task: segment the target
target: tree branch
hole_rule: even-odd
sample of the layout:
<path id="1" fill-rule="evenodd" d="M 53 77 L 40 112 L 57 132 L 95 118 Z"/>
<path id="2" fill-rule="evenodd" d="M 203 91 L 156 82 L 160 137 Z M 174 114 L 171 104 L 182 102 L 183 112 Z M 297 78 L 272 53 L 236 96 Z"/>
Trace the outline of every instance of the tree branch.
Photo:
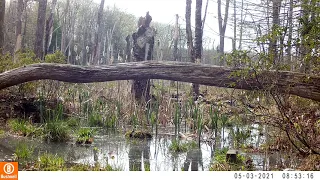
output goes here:
<path id="1" fill-rule="evenodd" d="M 290 94 L 318 101 L 320 101 L 320 77 L 307 75 L 307 74 L 285 71 L 275 72 L 277 71 L 262 71 L 258 73 L 252 70 L 246 70 L 246 75 L 235 76 L 244 69 L 231 69 L 226 67 L 205 65 L 201 64 L 164 61 L 142 61 L 144 62 L 123 63 L 107 66 L 81 66 L 65 64 L 52 64 L 44 63 L 31 65 L 5 72 L 0 74 L 0 90 L 12 86 L 31 81 L 47 79 L 75 83 L 86 83 L 125 80 L 158 79 L 170 80 L 193 83 L 212 86 L 250 90 L 263 90 Z"/>

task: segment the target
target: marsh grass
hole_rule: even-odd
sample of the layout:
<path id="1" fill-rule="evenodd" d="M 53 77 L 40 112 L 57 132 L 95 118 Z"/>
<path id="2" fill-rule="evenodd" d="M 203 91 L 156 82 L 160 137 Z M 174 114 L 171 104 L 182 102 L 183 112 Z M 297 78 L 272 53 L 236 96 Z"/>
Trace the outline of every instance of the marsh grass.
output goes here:
<path id="1" fill-rule="evenodd" d="M 93 141 L 93 139 L 95 132 L 93 129 L 87 128 L 80 128 L 77 133 L 77 138 L 76 143 L 80 144 L 84 143 L 87 144 L 91 144 Z"/>
<path id="2" fill-rule="evenodd" d="M 14 133 L 18 134 L 19 136 L 34 137 L 40 137 L 44 134 L 43 129 L 43 127 L 41 126 L 38 127 L 38 126 L 32 124 L 28 121 L 23 119 L 10 119 L 12 120 L 8 120 L 8 126 L 10 130 Z"/>
<path id="3" fill-rule="evenodd" d="M 20 143 L 16 148 L 14 154 L 14 161 L 18 161 L 19 163 L 20 164 L 25 165 L 29 163 L 33 158 L 34 147 L 30 146 L 28 146 L 28 145 L 24 143 Z"/>
<path id="4" fill-rule="evenodd" d="M 211 105 L 209 110 L 209 114 L 211 121 L 211 128 L 214 133 L 215 133 L 215 137 L 217 137 L 218 125 L 219 118 L 218 115 L 218 110 L 213 108 L 215 107 L 212 105 Z"/>
<path id="5" fill-rule="evenodd" d="M 236 126 L 234 131 L 232 128 L 231 135 L 233 137 L 234 141 L 234 147 L 239 148 L 241 147 L 241 145 L 245 144 L 248 138 L 250 138 L 251 134 L 251 130 L 249 129 L 245 129 L 244 127 L 240 128 L 239 126 Z"/>
<path id="6" fill-rule="evenodd" d="M 179 140 L 173 140 L 169 147 L 169 150 L 172 152 L 177 153 L 181 153 L 189 151 L 190 149 L 194 149 L 198 147 L 196 142 L 194 141 L 186 142 L 184 143 Z"/>
<path id="7" fill-rule="evenodd" d="M 98 162 L 93 165 L 87 164 L 81 164 L 67 163 L 64 159 L 63 157 L 49 153 L 44 153 L 39 156 L 38 161 L 34 163 L 34 169 L 32 170 L 47 171 L 114 171 L 119 170 L 121 169 L 114 168 L 112 167 L 108 164 L 103 167 L 99 162 L 98 164 Z"/>
<path id="8" fill-rule="evenodd" d="M 45 140 L 53 142 L 65 142 L 69 140 L 70 140 L 70 129 L 67 123 L 62 121 L 56 121 L 47 123 L 46 124 L 44 129 L 45 133 Z"/>
<path id="9" fill-rule="evenodd" d="M 213 162 L 209 169 L 211 171 L 240 171 L 238 170 L 245 171 L 252 170 L 253 168 L 251 163 L 249 167 L 246 163 L 252 158 L 250 158 L 240 154 L 237 154 L 237 160 L 235 163 L 231 163 L 226 161 L 226 154 L 228 150 L 227 148 L 224 148 L 220 150 L 216 150 Z"/>
<path id="10" fill-rule="evenodd" d="M 49 153 L 45 153 L 41 155 L 40 154 L 39 161 L 35 163 L 35 168 L 36 168 L 43 171 L 54 171 L 63 170 L 65 167 L 65 162 L 64 158 L 57 155 L 54 155 Z"/>

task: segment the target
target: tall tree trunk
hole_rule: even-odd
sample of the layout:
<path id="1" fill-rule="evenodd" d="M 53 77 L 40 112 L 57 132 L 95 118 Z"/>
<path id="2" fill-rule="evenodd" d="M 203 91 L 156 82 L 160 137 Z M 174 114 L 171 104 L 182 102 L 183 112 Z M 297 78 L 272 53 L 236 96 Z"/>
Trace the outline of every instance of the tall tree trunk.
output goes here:
<path id="1" fill-rule="evenodd" d="M 176 19 L 175 24 L 174 35 L 173 39 L 174 43 L 173 52 L 173 57 L 174 61 L 178 61 L 178 48 L 179 32 L 179 16 L 180 15 L 176 14 Z M 173 88 L 174 84 L 174 81 L 172 81 L 171 80 L 170 84 Z"/>
<path id="2" fill-rule="evenodd" d="M 131 37 L 129 34 L 126 38 L 126 62 L 130 62 L 131 60 L 131 40 L 130 42 Z"/>
<path id="3" fill-rule="evenodd" d="M 288 38 L 287 45 L 288 43 L 287 49 L 287 53 L 286 53 L 288 57 L 288 64 L 292 65 L 291 66 L 291 70 L 293 70 L 292 59 L 292 42 L 293 26 L 293 0 L 290 0 L 289 5 L 289 10 L 288 23 L 289 27 L 288 34 Z"/>
<path id="4" fill-rule="evenodd" d="M 35 42 L 34 51 L 36 55 L 37 58 L 43 59 L 44 47 L 44 33 L 46 16 L 47 0 L 38 0 L 39 4 L 38 9 L 38 15 L 36 33 L 36 38 Z"/>
<path id="5" fill-rule="evenodd" d="M 239 39 L 239 45 L 238 49 L 241 50 L 242 48 L 242 42 L 243 30 L 243 26 L 244 22 L 243 24 L 244 21 L 243 16 L 243 12 L 244 2 L 243 1 L 245 0 L 242 0 L 241 3 L 241 16 L 240 14 L 241 18 L 240 16 L 241 22 L 240 28 Z"/>
<path id="6" fill-rule="evenodd" d="M 233 46 L 232 50 L 235 51 L 236 49 L 236 42 L 237 30 L 237 26 L 236 19 L 237 21 L 236 16 L 236 0 L 234 0 L 234 18 L 233 16 L 234 20 L 234 33 L 233 42 Z"/>
<path id="7" fill-rule="evenodd" d="M 206 19 L 208 6 L 209 2 L 209 0 L 207 0 L 206 3 L 204 15 L 202 25 L 202 34 L 203 32 L 203 31 Z"/>
<path id="8" fill-rule="evenodd" d="M 279 16 L 280 10 L 281 0 L 272 0 L 272 32 L 270 43 L 270 47 L 269 55 L 271 58 L 273 65 L 277 66 L 278 62 L 279 64 L 279 59 L 278 54 L 279 54 L 277 49 L 278 37 L 276 34 L 276 29 L 279 28 L 280 24 L 280 20 Z"/>
<path id="9" fill-rule="evenodd" d="M 87 65 L 88 63 L 88 56 L 87 56 L 89 52 L 89 47 L 87 42 L 88 36 L 88 31 L 86 27 L 85 28 L 83 36 L 83 40 L 82 51 L 82 65 Z"/>
<path id="10" fill-rule="evenodd" d="M 187 39 L 188 53 L 190 57 L 191 62 L 194 63 L 196 62 L 194 49 L 193 42 L 192 32 L 191 25 L 191 8 L 192 0 L 186 0 L 186 31 Z M 196 95 L 200 94 L 199 93 L 199 85 L 195 84 L 192 84 L 193 93 Z M 201 21 L 201 17 L 200 15 L 200 19 Z M 200 27 L 201 29 L 201 26 Z"/>
<path id="11" fill-rule="evenodd" d="M 61 37 L 61 48 L 60 48 L 62 53 L 65 54 L 66 52 L 66 39 L 67 27 L 66 29 L 67 24 L 68 12 L 69 12 L 70 0 L 67 0 L 65 9 L 64 10 L 63 18 L 61 19 L 63 19 L 61 23 L 61 30 L 62 28 Z"/>
<path id="12" fill-rule="evenodd" d="M 45 44 L 44 54 L 46 55 L 48 52 L 49 48 L 51 44 L 52 37 L 54 25 L 54 16 L 55 8 L 57 1 L 58 0 L 53 0 L 52 2 L 49 18 L 47 19 L 46 26 Z"/>
<path id="13" fill-rule="evenodd" d="M 25 49 L 25 42 L 27 30 L 28 12 L 27 14 L 26 5 L 28 0 L 25 0 L 24 2 L 25 8 L 24 6 L 23 21 L 23 30 L 21 44 L 21 49 Z"/>
<path id="14" fill-rule="evenodd" d="M 16 40 L 15 47 L 14 62 L 18 61 L 17 60 L 17 58 L 16 53 L 21 50 L 22 46 L 22 38 L 23 40 L 22 33 L 22 15 L 24 7 L 24 0 L 18 0 L 17 11 L 16 28 Z"/>
<path id="15" fill-rule="evenodd" d="M 95 36 L 95 44 L 93 49 L 92 62 L 95 65 L 99 64 L 100 60 L 100 55 L 101 43 L 102 25 L 103 12 L 104 4 L 105 0 L 101 0 L 101 2 L 98 14 L 97 21 L 97 26 Z"/>
<path id="16" fill-rule="evenodd" d="M 194 55 L 193 42 L 192 32 L 191 25 L 191 8 L 192 0 L 186 0 L 186 13 L 185 17 L 186 21 L 186 33 L 187 39 L 188 53 L 190 58 L 190 62 L 194 63 L 195 61 Z"/>
<path id="17" fill-rule="evenodd" d="M 202 19 L 201 15 L 202 9 L 202 0 L 196 0 L 196 4 L 195 19 L 195 39 L 194 50 L 195 62 L 197 63 L 201 63 L 202 53 Z M 197 98 L 199 95 L 199 84 L 193 84 L 193 91 Z"/>
<path id="18" fill-rule="evenodd" d="M 219 0 L 217 1 L 218 5 L 218 14 L 219 32 L 220 39 L 219 50 L 219 57 L 220 65 L 223 66 L 225 62 L 224 53 L 224 42 L 226 27 L 227 25 L 228 15 L 230 0 L 226 0 L 225 11 L 224 18 L 222 18 L 221 5 L 221 0 Z"/>
<path id="19" fill-rule="evenodd" d="M 5 0 L 0 0 L 0 54 L 4 53 L 3 52 L 4 46 L 4 24 L 5 8 Z"/>
<path id="20" fill-rule="evenodd" d="M 300 19 L 301 19 L 301 26 L 300 30 L 301 34 L 300 57 L 301 61 L 300 72 L 309 73 L 311 69 L 311 54 L 312 48 L 308 39 L 309 33 L 313 34 L 312 33 L 312 28 L 309 26 L 313 26 L 311 24 L 315 17 L 315 13 L 313 8 L 311 8 L 317 5 L 313 3 L 317 2 L 316 1 L 310 0 L 302 0 L 302 15 Z M 312 41 L 314 41 L 315 40 L 310 40 Z"/>
<path id="21" fill-rule="evenodd" d="M 179 23 L 178 25 L 179 17 L 177 13 L 176 15 L 175 29 L 174 34 L 174 46 L 173 51 L 174 61 L 177 61 L 178 59 L 178 47 L 179 31 Z"/>

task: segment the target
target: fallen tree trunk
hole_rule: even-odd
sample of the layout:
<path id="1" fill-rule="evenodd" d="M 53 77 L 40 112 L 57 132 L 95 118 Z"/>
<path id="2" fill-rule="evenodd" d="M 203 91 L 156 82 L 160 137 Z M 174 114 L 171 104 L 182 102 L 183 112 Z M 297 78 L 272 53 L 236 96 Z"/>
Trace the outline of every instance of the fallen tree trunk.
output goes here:
<path id="1" fill-rule="evenodd" d="M 74 83 L 83 83 L 100 82 L 122 80 L 160 79 L 194 83 L 211 86 L 251 90 L 260 90 L 275 91 L 295 95 L 313 100 L 320 101 L 320 77 L 316 76 L 310 76 L 300 73 L 284 71 L 268 71 L 256 72 L 252 70 L 231 69 L 226 67 L 203 65 L 191 63 L 183 63 L 163 61 L 143 61 L 145 62 L 122 63 L 116 65 L 104 66 L 80 66 L 65 64 L 50 64 L 44 63 L 31 65 L 5 72 L 0 74 L 0 90 L 12 86 L 31 81 L 48 79 Z"/>

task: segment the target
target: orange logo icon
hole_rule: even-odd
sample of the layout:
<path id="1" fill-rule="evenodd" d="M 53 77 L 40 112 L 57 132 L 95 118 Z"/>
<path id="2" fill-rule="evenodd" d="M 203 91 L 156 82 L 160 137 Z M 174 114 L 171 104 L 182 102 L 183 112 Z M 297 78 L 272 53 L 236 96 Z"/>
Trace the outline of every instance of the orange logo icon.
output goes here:
<path id="1" fill-rule="evenodd" d="M 0 180 L 18 180 L 18 162 L 0 162 Z"/>

